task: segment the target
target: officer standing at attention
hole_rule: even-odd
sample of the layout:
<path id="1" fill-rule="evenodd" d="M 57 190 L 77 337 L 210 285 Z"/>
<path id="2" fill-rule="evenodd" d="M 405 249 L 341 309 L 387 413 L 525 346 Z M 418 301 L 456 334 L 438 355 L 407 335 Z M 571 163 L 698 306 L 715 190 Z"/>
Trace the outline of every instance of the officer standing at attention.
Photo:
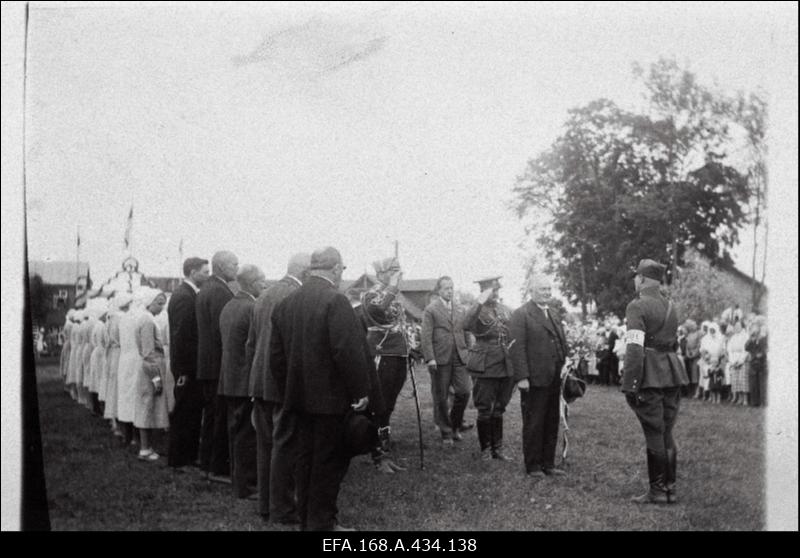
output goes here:
<path id="1" fill-rule="evenodd" d="M 463 329 L 472 333 L 475 338 L 475 344 L 468 350 L 467 363 L 467 370 L 475 379 L 473 389 L 473 402 L 478 412 L 477 427 L 482 460 L 496 459 L 504 461 L 512 461 L 503 451 L 503 415 L 512 395 L 514 385 L 513 372 L 508 350 L 513 342 L 510 338 L 508 326 L 511 316 L 511 311 L 499 301 L 500 277 L 494 277 L 478 281 L 481 292 L 475 305 L 466 313 Z"/>
<path id="2" fill-rule="evenodd" d="M 645 435 L 649 484 L 649 491 L 631 500 L 637 503 L 677 503 L 675 487 L 677 451 L 672 434 L 679 408 L 681 386 L 689 384 L 687 374 L 676 353 L 679 318 L 672 303 L 661 294 L 659 288 L 666 267 L 650 259 L 642 259 L 635 270 L 634 285 L 639 297 L 628 304 L 626 311 L 627 328 L 622 388 L 628 403 L 641 423 Z"/>

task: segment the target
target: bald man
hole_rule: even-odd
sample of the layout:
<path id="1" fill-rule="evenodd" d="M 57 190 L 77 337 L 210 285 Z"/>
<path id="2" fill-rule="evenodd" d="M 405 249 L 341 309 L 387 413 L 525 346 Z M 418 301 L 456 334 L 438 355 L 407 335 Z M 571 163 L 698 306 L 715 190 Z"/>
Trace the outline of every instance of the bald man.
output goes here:
<path id="1" fill-rule="evenodd" d="M 290 456 L 297 459 L 297 501 L 301 530 L 349 530 L 339 525 L 337 502 L 340 486 L 346 474 L 351 457 L 345 444 L 344 419 L 348 410 L 362 411 L 367 408 L 372 369 L 364 342 L 363 330 L 346 296 L 338 291 L 344 267 L 339 250 L 330 247 L 314 251 L 311 257 L 310 277 L 301 287 L 282 300 L 273 312 L 270 345 L 270 366 L 284 409 L 296 426 L 287 445 Z"/>
<path id="2" fill-rule="evenodd" d="M 223 308 L 234 295 L 227 283 L 236 279 L 238 268 L 238 258 L 232 252 L 219 251 L 212 258 L 212 275 L 203 285 L 196 297 L 196 314 L 198 334 L 197 380 L 201 383 L 204 400 L 203 416 L 200 445 L 200 468 L 207 473 L 210 480 L 226 481 L 230 471 L 227 426 L 227 413 L 224 399 L 219 398 L 218 390 L 222 353 L 222 343 L 219 325 L 219 318 Z"/>
<path id="3" fill-rule="evenodd" d="M 229 443 L 229 457 L 231 465 L 231 479 L 235 498 L 246 498 L 255 493 L 256 479 L 256 434 L 251 421 L 252 403 L 249 394 L 249 381 L 250 369 L 247 362 L 245 348 L 251 322 L 251 316 L 254 303 L 263 290 L 265 279 L 264 273 L 255 265 L 243 265 L 239 270 L 236 278 L 239 288 L 238 292 L 224 307 L 219 317 L 222 346 L 222 356 L 218 395 L 224 399 L 227 410 L 227 423 Z"/>
<path id="4" fill-rule="evenodd" d="M 566 475 L 565 471 L 555 467 L 555 457 L 560 414 L 560 372 L 565 362 L 568 351 L 566 340 L 559 315 L 549 305 L 551 297 L 551 285 L 548 279 L 542 276 L 533 276 L 526 287 L 532 299 L 512 313 L 509 327 L 511 336 L 515 341 L 510 350 L 515 380 L 519 389 L 523 423 L 522 445 L 526 472 L 530 477 L 537 478 L 553 475 Z"/>
<path id="5" fill-rule="evenodd" d="M 282 412 L 282 399 L 270 371 L 269 360 L 270 339 L 272 328 L 271 319 L 274 308 L 285 298 L 300 287 L 307 277 L 310 264 L 310 254 L 298 253 L 290 259 L 285 277 L 262 292 L 255 302 L 246 345 L 246 357 L 250 365 L 249 394 L 253 399 L 253 416 L 255 424 L 257 450 L 258 508 L 260 516 L 277 524 L 293 524 L 298 522 L 295 498 L 295 460 L 292 456 L 276 459 L 277 454 L 290 455 L 282 449 L 295 427 L 291 419 Z"/>

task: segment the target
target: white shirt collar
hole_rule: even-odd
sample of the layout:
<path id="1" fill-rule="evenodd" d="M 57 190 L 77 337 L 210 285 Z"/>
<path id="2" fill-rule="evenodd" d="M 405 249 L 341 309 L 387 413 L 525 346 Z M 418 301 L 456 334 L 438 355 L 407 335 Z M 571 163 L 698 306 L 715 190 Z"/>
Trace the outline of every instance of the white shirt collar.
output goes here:
<path id="1" fill-rule="evenodd" d="M 184 283 L 188 284 L 192 289 L 195 293 L 198 293 L 199 292 L 199 288 L 189 279 L 184 279 Z"/>
<path id="2" fill-rule="evenodd" d="M 287 277 L 294 281 L 298 286 L 302 286 L 302 282 L 297 278 L 289 274 L 287 274 Z"/>
<path id="3" fill-rule="evenodd" d="M 335 287 L 335 283 L 330 279 L 329 278 L 322 275 L 314 275 L 314 277 L 317 277 L 326 281 Z"/>

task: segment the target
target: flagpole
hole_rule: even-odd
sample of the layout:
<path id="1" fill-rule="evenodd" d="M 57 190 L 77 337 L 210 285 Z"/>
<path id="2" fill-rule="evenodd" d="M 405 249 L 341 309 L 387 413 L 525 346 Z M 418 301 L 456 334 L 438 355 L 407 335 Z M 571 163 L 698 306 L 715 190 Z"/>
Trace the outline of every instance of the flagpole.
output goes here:
<path id="1" fill-rule="evenodd" d="M 73 308 L 77 302 L 78 296 L 78 287 L 80 280 L 80 228 L 77 224 L 76 246 L 75 279 L 75 291 L 73 303 Z"/>

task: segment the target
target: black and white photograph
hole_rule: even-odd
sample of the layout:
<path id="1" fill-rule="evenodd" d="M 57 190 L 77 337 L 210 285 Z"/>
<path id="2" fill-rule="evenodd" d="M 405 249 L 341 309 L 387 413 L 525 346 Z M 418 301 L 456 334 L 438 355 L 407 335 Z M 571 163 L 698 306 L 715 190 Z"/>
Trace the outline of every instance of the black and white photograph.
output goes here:
<path id="1" fill-rule="evenodd" d="M 48 2 L 2 3 L 2 531 L 320 531 L 341 533 L 404 532 L 389 544 L 355 550 L 488 551 L 479 532 L 602 531 L 797 531 L 797 43 L 796 2 Z"/>

